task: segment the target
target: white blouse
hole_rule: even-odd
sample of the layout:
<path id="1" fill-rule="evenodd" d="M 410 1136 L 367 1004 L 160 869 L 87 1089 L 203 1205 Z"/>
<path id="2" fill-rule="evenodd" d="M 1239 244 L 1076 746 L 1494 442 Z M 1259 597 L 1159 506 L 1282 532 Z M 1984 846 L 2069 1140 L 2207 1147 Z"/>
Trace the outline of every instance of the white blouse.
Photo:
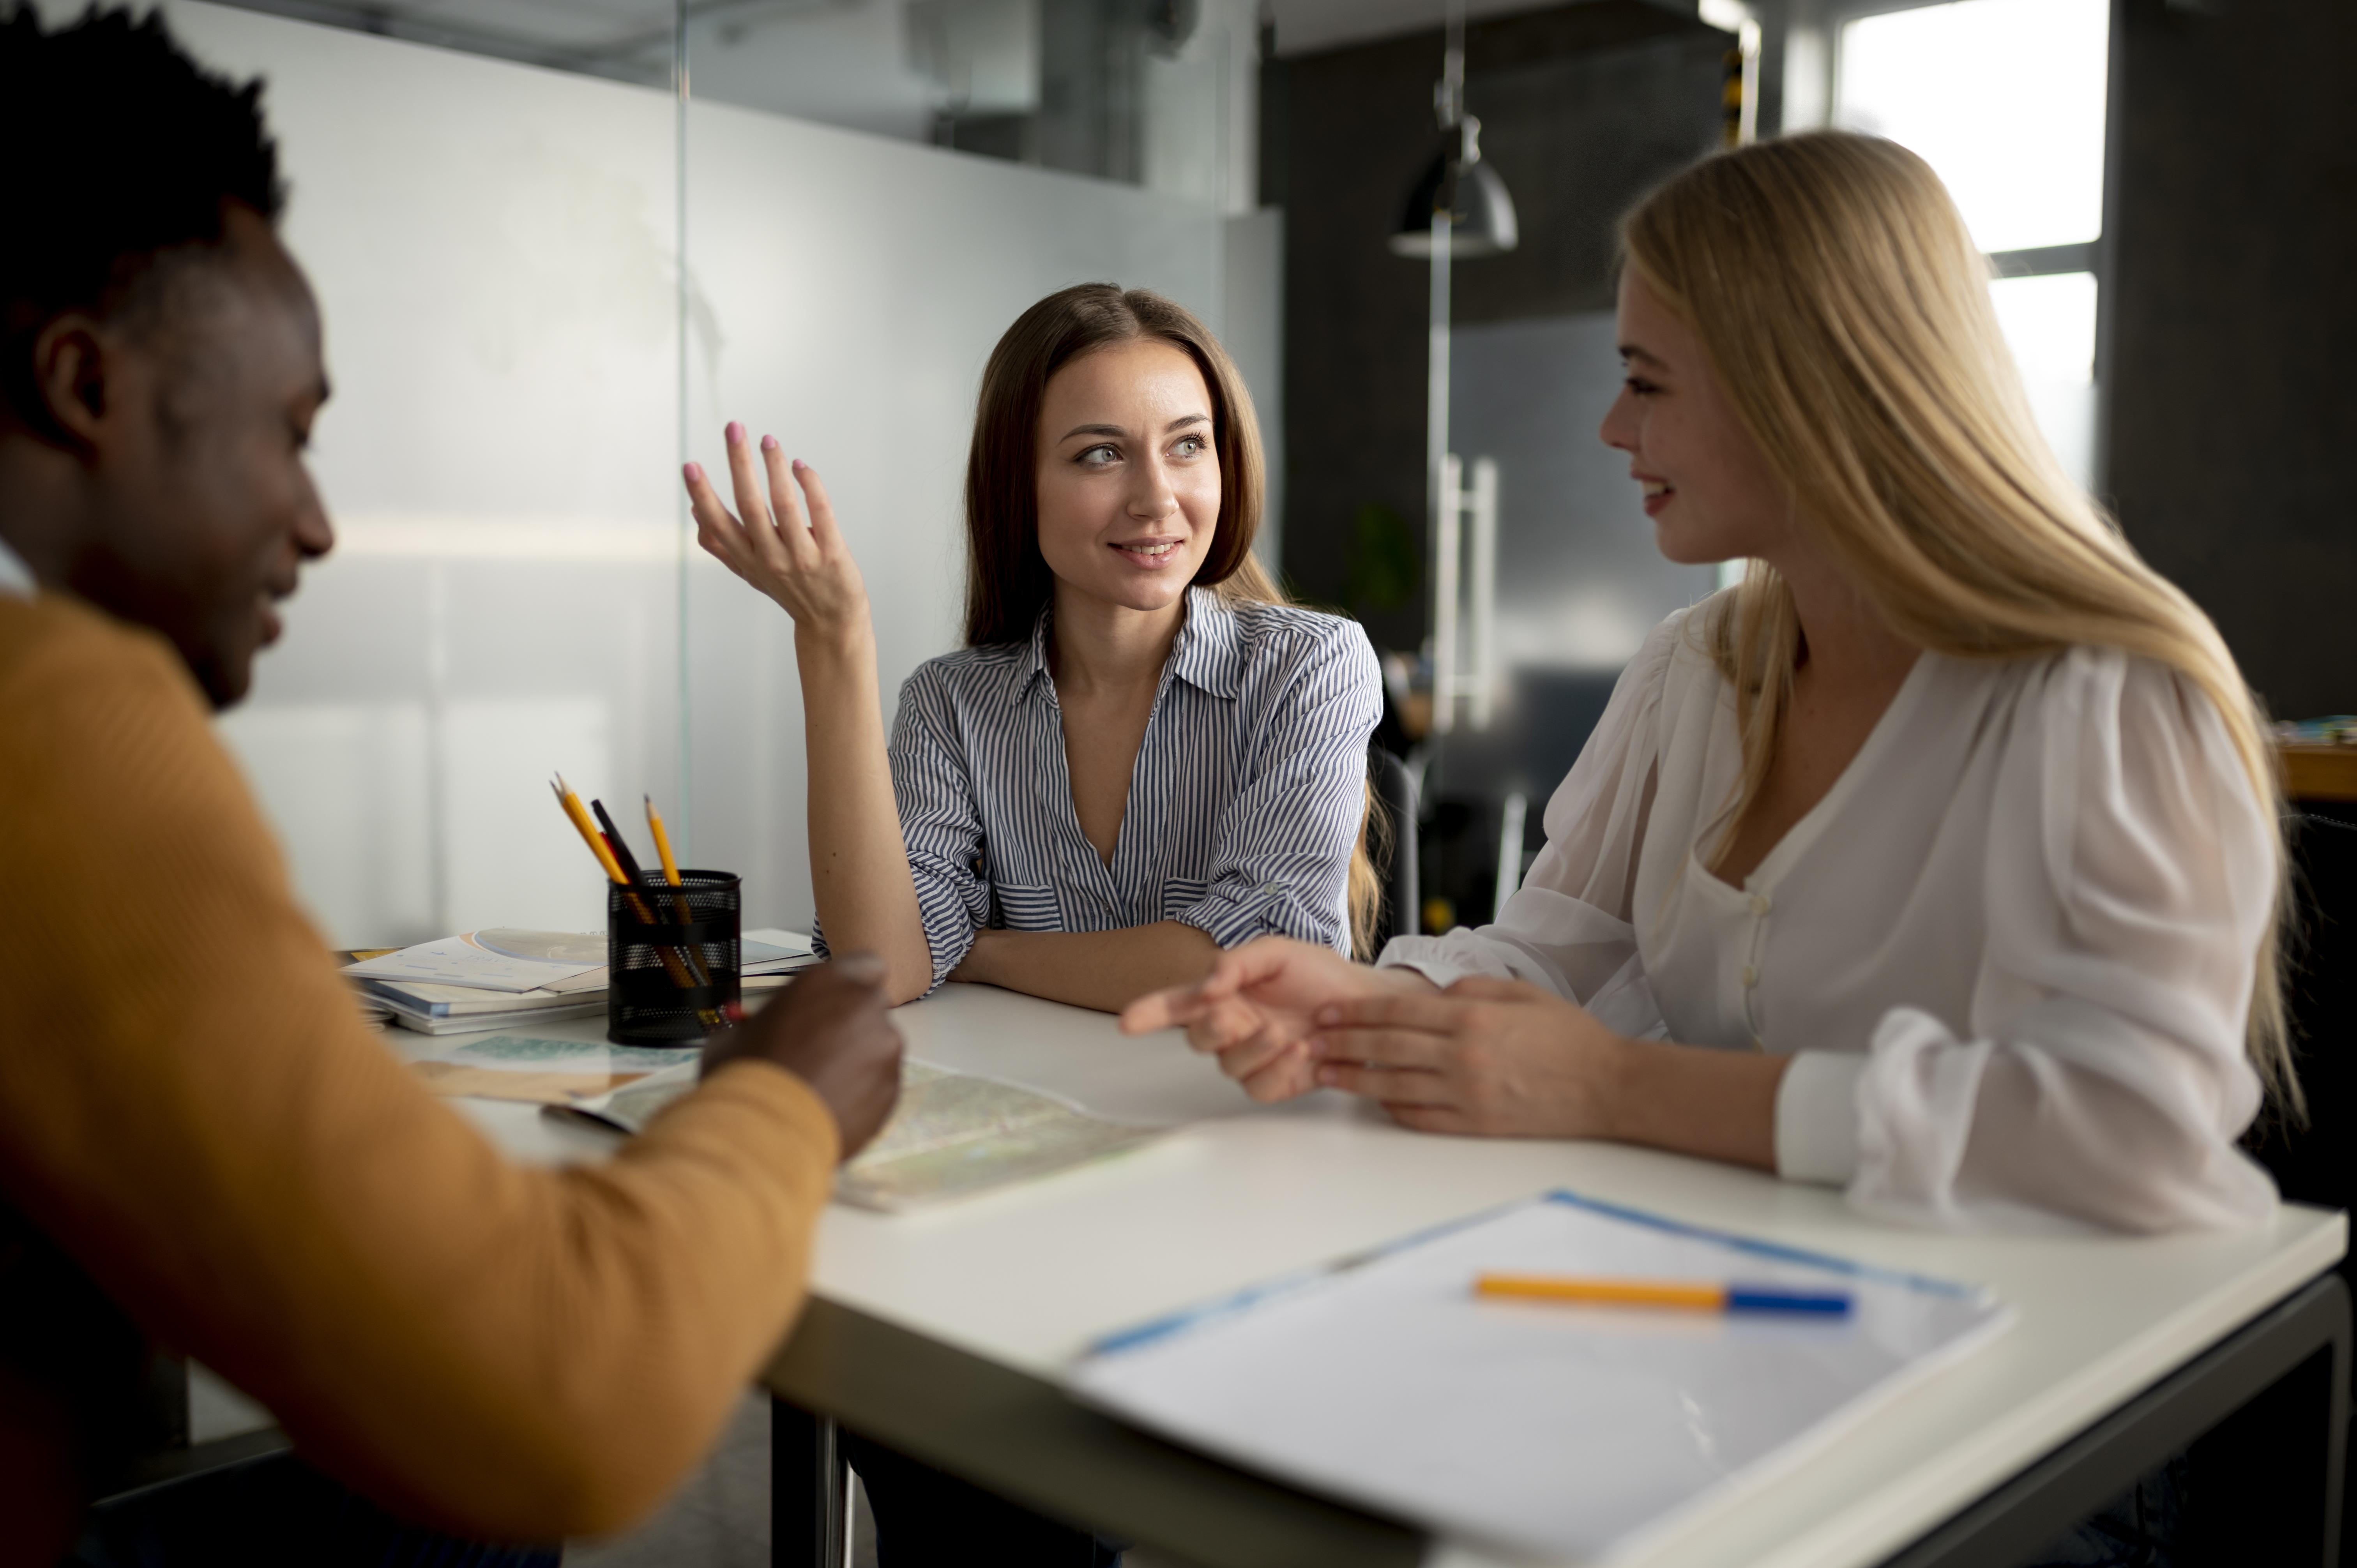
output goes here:
<path id="1" fill-rule="evenodd" d="M 1733 693 L 1706 650 L 1706 630 L 1732 591 L 1662 622 L 1621 678 L 1602 720 L 1545 811 L 1548 843 L 1495 925 L 1391 942 L 1380 961 L 1412 966 L 1440 985 L 1472 973 L 1523 979 L 1577 1002 L 1620 1033 L 1792 1056 L 1776 1101 L 1775 1156 L 1784 1177 L 1845 1185 L 1853 1206 L 1945 1228 L 2018 1227 L 2058 1212 L 2138 1231 L 2248 1224 L 2274 1211 L 2273 1184 L 2234 1144 L 2262 1100 L 2243 1041 L 2259 940 L 2272 915 L 2277 845 L 2216 710 L 2199 691 L 2159 664 L 2094 648 L 1989 663 L 1922 654 L 1852 763 L 1738 889 L 1705 869 L 1740 775 Z"/>

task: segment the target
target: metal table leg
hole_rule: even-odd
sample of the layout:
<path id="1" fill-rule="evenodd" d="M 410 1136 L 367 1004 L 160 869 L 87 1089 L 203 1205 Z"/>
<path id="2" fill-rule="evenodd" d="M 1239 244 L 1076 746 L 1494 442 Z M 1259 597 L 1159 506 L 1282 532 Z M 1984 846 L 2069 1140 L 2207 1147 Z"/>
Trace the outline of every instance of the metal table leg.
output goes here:
<path id="1" fill-rule="evenodd" d="M 2265 1564 L 2339 1563 L 2352 1360 L 2351 1298 L 2337 1273 L 2313 1282 L 1897 1554 L 1882 1568 L 2007 1568 L 2074 1527 L 2170 1456 L 2190 1448 L 2196 1486 L 2211 1499 L 2202 1530 L 2228 1537 L 2233 1555 L 2217 1560 Z"/>
<path id="2" fill-rule="evenodd" d="M 777 1568 L 846 1568 L 848 1538 L 847 1502 L 848 1475 L 839 1452 L 836 1423 L 772 1396 L 772 1560 Z"/>

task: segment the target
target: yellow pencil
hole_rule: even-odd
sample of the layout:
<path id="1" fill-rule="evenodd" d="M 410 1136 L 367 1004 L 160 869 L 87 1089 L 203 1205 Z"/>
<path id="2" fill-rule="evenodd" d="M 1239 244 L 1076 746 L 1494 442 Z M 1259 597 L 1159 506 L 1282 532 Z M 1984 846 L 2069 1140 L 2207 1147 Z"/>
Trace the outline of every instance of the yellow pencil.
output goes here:
<path id="1" fill-rule="evenodd" d="M 646 814 L 652 837 L 666 880 L 673 886 L 682 886 L 682 878 L 670 846 L 664 822 L 649 794 L 644 798 Z"/>
<path id="2" fill-rule="evenodd" d="M 667 884 L 676 888 L 684 885 L 670 845 L 664 822 L 648 793 L 642 797 L 651 832 Z M 674 913 L 681 924 L 691 923 L 691 911 L 687 901 L 682 898 L 672 901 Z M 695 971 L 699 983 L 707 983 L 700 955 L 690 950 L 686 954 L 692 968 Z"/>
<path id="3" fill-rule="evenodd" d="M 560 773 L 552 781 L 552 788 L 561 806 L 612 882 L 626 886 L 630 882 L 577 798 L 564 783 Z"/>

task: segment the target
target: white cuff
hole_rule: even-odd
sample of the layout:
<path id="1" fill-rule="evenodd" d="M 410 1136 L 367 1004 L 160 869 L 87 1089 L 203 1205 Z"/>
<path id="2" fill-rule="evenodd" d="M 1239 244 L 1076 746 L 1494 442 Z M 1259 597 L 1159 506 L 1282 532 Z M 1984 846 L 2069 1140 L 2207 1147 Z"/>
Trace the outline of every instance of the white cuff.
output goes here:
<path id="1" fill-rule="evenodd" d="M 1859 1119 L 1857 1090 L 1869 1058 L 1863 1053 L 1805 1051 L 1794 1055 L 1779 1086 L 1775 1110 L 1775 1155 L 1779 1175 L 1784 1179 L 1846 1187 L 1857 1174 L 1859 1163 Z"/>
<path id="2" fill-rule="evenodd" d="M 1400 967 L 1415 970 L 1437 987 L 1445 989 L 1457 980 L 1490 971 L 1477 963 L 1470 963 L 1451 953 L 1444 938 L 1420 935 L 1392 938 L 1375 961 L 1378 968 Z"/>

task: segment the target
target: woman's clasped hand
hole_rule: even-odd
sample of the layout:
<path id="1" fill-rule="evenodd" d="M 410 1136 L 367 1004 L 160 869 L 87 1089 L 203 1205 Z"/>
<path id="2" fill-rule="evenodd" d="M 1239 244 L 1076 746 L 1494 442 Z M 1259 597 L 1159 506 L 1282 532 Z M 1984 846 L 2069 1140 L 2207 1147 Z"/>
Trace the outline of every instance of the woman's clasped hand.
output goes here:
<path id="1" fill-rule="evenodd" d="M 1405 1126 L 1435 1133 L 1556 1137 L 1614 1136 L 1617 1094 L 1641 1046 L 1603 1026 L 1584 1009 L 1534 985 L 1483 976 L 1467 977 L 1440 991 L 1411 969 L 1367 969 L 1328 950 L 1281 938 L 1267 938 L 1225 954 L 1205 981 L 1141 999 L 1122 1015 L 1127 1033 L 1183 1026 L 1193 1047 L 1213 1055 L 1255 1100 L 1273 1102 L 1328 1086 L 1373 1100 Z"/>

